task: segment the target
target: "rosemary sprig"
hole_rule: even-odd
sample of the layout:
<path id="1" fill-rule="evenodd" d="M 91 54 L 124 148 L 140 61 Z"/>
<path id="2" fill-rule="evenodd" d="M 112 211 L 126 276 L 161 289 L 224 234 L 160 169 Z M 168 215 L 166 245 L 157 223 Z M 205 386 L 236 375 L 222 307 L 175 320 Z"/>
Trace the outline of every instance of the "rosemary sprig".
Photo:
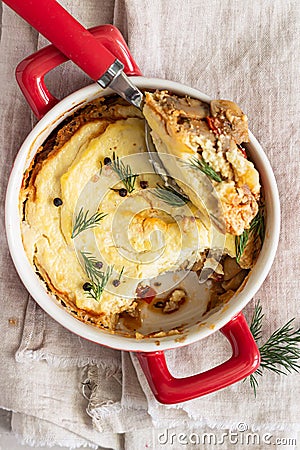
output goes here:
<path id="1" fill-rule="evenodd" d="M 263 208 L 260 208 L 257 214 L 251 222 L 249 230 L 244 230 L 240 236 L 236 236 L 235 240 L 236 254 L 236 261 L 239 263 L 240 260 L 248 242 L 250 235 L 253 234 L 255 239 L 260 237 L 262 244 L 264 240 L 265 230 L 264 217 Z"/>
<path id="2" fill-rule="evenodd" d="M 134 188 L 136 179 L 138 176 L 137 174 L 133 174 L 130 166 L 128 165 L 124 166 L 126 165 L 119 159 L 119 157 L 115 155 L 115 152 L 113 152 L 113 159 L 111 163 L 111 165 L 112 169 L 116 172 L 120 179 L 123 183 L 129 194 L 130 193 L 134 190 Z"/>
<path id="3" fill-rule="evenodd" d="M 192 157 L 188 162 L 187 164 L 192 167 L 199 170 L 215 181 L 220 182 L 222 181 L 222 179 L 212 167 L 202 158 Z"/>
<path id="4" fill-rule="evenodd" d="M 88 218 L 88 213 L 89 213 L 88 209 L 84 214 L 83 206 L 79 212 L 75 219 L 75 221 L 72 232 L 71 237 L 73 239 L 83 231 L 98 226 L 100 222 L 107 214 L 106 214 L 99 212 L 94 213 L 93 215 Z"/>
<path id="5" fill-rule="evenodd" d="M 108 282 L 113 270 L 113 266 L 107 266 L 106 271 L 107 272 L 102 272 L 102 276 L 93 280 L 91 280 L 91 285 L 89 290 L 85 291 L 87 296 L 99 302 L 104 289 Z"/>
<path id="6" fill-rule="evenodd" d="M 90 252 L 86 252 L 80 251 L 84 264 L 85 271 L 89 279 L 93 282 L 97 281 L 99 278 L 103 278 L 103 271 L 100 269 L 104 266 L 102 262 L 97 260 Z"/>
<path id="7" fill-rule="evenodd" d="M 261 357 L 261 363 L 259 367 L 249 378 L 250 384 L 254 391 L 254 395 L 256 396 L 258 384 L 257 376 L 262 376 L 265 369 L 277 373 L 286 375 L 294 371 L 299 373 L 300 367 L 300 349 L 299 345 L 300 339 L 300 328 L 296 330 L 293 327 L 294 318 L 293 318 L 280 328 L 273 332 L 269 338 L 259 349 Z M 254 312 L 250 327 L 250 330 L 256 342 L 261 338 L 262 321 L 264 316 L 259 300 L 255 306 Z"/>
<path id="8" fill-rule="evenodd" d="M 180 207 L 185 205 L 189 200 L 188 198 L 176 191 L 175 190 L 172 186 L 161 185 L 157 182 L 157 187 L 153 189 L 153 192 L 155 196 L 162 200 L 166 203 L 174 207 Z"/>

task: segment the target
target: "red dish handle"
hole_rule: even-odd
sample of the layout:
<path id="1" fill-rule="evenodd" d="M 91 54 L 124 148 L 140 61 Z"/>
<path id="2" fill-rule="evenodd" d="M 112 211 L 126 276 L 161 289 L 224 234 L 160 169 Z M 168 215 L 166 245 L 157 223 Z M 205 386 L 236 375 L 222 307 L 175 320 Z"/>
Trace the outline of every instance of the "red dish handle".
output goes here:
<path id="1" fill-rule="evenodd" d="M 19 63 L 16 69 L 16 78 L 22 92 L 34 113 L 39 119 L 45 115 L 59 100 L 52 95 L 47 88 L 44 81 L 44 76 L 53 69 L 69 59 L 63 54 L 53 45 L 50 45 L 29 56 Z M 141 72 L 139 68 L 132 57 L 124 39 L 122 35 L 117 28 L 111 25 L 102 25 L 89 29 L 89 30 L 99 42 L 124 64 L 124 70 L 127 75 L 132 76 L 140 76 Z"/>
<path id="2" fill-rule="evenodd" d="M 183 402 L 198 397 L 202 396 L 226 387 L 248 376 L 256 370 L 260 364 L 260 356 L 259 351 L 245 319 L 241 312 L 220 330 L 230 342 L 233 353 L 230 359 L 218 366 L 200 374 L 184 378 L 174 378 L 170 373 L 166 364 L 164 352 L 161 351 L 149 353 L 140 352 L 136 354 L 154 395 L 159 402 L 166 404 L 171 404 Z"/>
<path id="3" fill-rule="evenodd" d="M 115 56 L 108 49 L 95 39 L 93 35 L 78 22 L 55 0 L 5 0 L 3 1 L 45 37 L 95 81 L 100 79 L 101 77 L 116 60 Z"/>

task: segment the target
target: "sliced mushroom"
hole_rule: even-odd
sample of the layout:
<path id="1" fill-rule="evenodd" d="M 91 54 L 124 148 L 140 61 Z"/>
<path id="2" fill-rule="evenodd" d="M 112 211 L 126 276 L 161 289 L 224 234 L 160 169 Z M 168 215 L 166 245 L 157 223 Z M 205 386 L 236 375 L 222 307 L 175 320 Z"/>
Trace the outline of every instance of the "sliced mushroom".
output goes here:
<path id="1" fill-rule="evenodd" d="M 226 291 L 228 292 L 224 292 L 220 294 L 219 295 L 216 291 L 212 291 L 210 297 L 207 307 L 206 312 L 208 312 L 213 309 L 223 304 L 228 302 L 233 296 L 235 293 L 234 291 L 230 290 Z"/>
<path id="2" fill-rule="evenodd" d="M 220 277 L 223 278 L 223 267 L 215 258 L 211 257 L 207 258 L 204 264 L 199 277 L 200 282 L 203 282 L 210 278 L 213 279 Z"/>
<path id="3" fill-rule="evenodd" d="M 235 258 L 230 258 L 232 257 L 227 256 L 224 261 L 223 265 L 224 273 L 224 281 L 230 280 L 232 278 L 238 274 L 242 269 L 238 264 Z"/>
<path id="4" fill-rule="evenodd" d="M 239 263 L 242 268 L 252 268 L 254 265 L 258 257 L 262 244 L 261 240 L 259 236 L 256 236 L 252 233 L 251 233 L 243 253 L 240 259 Z"/>
<path id="5" fill-rule="evenodd" d="M 222 283 L 222 287 L 227 291 L 231 290 L 235 290 L 234 291 L 238 289 L 242 283 L 248 272 L 247 270 L 242 270 L 229 280 Z"/>
<path id="6" fill-rule="evenodd" d="M 220 303 L 226 303 L 234 296 L 235 292 L 233 290 L 229 290 L 227 291 L 223 294 L 219 296 Z"/>
<path id="7" fill-rule="evenodd" d="M 186 297 L 186 292 L 182 289 L 175 289 L 168 298 L 163 309 L 163 313 L 170 313 L 179 309 L 179 307 L 184 301 Z"/>
<path id="8" fill-rule="evenodd" d="M 215 292 L 211 292 L 209 300 L 206 311 L 207 312 L 219 305 L 221 303 L 220 299 L 220 295 L 219 294 Z"/>

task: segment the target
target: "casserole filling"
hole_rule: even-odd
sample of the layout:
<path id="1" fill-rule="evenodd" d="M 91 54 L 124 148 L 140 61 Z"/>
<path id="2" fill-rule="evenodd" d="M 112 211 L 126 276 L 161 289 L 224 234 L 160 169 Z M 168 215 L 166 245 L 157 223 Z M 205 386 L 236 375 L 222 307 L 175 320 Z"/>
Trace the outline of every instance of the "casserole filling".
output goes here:
<path id="1" fill-rule="evenodd" d="M 51 294 L 77 318 L 114 332 L 123 332 L 140 338 L 141 310 L 148 308 L 160 315 L 162 324 L 157 331 L 163 335 L 163 316 L 178 311 L 188 300 L 189 294 L 179 281 L 166 293 L 159 295 L 160 283 L 156 278 L 167 273 L 194 271 L 210 287 L 210 297 L 206 307 L 208 311 L 228 301 L 243 284 L 259 253 L 263 237 L 252 224 L 260 217 L 260 192 L 259 175 L 240 144 L 248 139 L 247 120 L 237 106 L 230 102 L 216 101 L 208 105 L 195 99 L 181 98 L 164 91 L 146 94 L 144 114 L 152 129 L 154 142 L 159 153 L 172 157 L 168 169 L 186 195 L 179 196 L 163 184 L 161 179 L 152 170 L 145 145 L 144 118 L 140 111 L 116 96 L 101 97 L 78 110 L 55 130 L 39 150 L 25 172 L 20 195 L 21 228 L 24 247 L 29 260 Z M 199 162 L 206 167 L 205 179 L 196 175 Z"/>
<path id="2" fill-rule="evenodd" d="M 172 154 L 187 162 L 185 172 L 190 181 L 187 185 L 193 189 L 183 188 L 197 207 L 201 210 L 201 205 L 193 192 L 199 192 L 199 184 L 192 170 L 203 166 L 212 169 L 211 182 L 214 187 L 215 193 L 221 206 L 227 232 L 236 235 L 241 235 L 245 229 L 249 228 L 251 222 L 257 214 L 260 191 L 259 175 L 253 164 L 248 158 L 241 144 L 249 141 L 248 132 L 247 118 L 236 104 L 230 101 L 218 100 L 211 101 L 209 105 L 195 99 L 186 98 L 180 98 L 165 91 L 157 91 L 153 93 L 146 93 L 146 100 L 144 110 L 144 115 L 152 130 L 152 135 L 158 152 Z"/>

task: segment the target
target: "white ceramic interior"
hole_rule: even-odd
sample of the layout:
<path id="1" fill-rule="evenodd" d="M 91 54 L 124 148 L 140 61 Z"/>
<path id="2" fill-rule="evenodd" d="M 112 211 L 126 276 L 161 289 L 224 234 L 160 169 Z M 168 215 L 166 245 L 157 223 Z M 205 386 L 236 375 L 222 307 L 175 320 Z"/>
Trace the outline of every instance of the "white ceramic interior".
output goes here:
<path id="1" fill-rule="evenodd" d="M 55 127 L 78 108 L 101 95 L 106 95 L 111 93 L 110 89 L 102 90 L 96 83 L 75 92 L 64 99 L 54 107 L 41 119 L 28 136 L 22 146 L 16 158 L 11 174 L 7 191 L 5 212 L 6 216 L 6 230 L 10 252 L 19 275 L 30 294 L 47 313 L 62 325 L 71 331 L 87 339 L 106 346 L 131 351 L 155 351 L 179 347 L 194 342 L 207 336 L 219 329 L 231 320 L 233 316 L 240 312 L 258 290 L 269 272 L 276 252 L 279 237 L 280 223 L 280 206 L 277 186 L 271 166 L 262 148 L 254 136 L 250 133 L 250 143 L 247 147 L 256 166 L 260 173 L 265 194 L 267 217 L 265 241 L 257 262 L 244 289 L 219 310 L 209 316 L 202 322 L 197 321 L 186 326 L 182 332 L 182 336 L 168 336 L 161 338 L 147 338 L 139 340 L 132 338 L 110 333 L 88 324 L 83 323 L 72 316 L 53 298 L 49 295 L 30 264 L 23 248 L 20 230 L 20 221 L 18 204 L 19 200 L 19 193 L 24 172 L 40 146 Z M 193 97 L 205 101 L 211 100 L 208 96 L 196 90 L 181 84 L 165 80 L 140 77 L 131 77 L 132 82 L 140 88 L 147 89 L 168 89 L 176 93 Z"/>

